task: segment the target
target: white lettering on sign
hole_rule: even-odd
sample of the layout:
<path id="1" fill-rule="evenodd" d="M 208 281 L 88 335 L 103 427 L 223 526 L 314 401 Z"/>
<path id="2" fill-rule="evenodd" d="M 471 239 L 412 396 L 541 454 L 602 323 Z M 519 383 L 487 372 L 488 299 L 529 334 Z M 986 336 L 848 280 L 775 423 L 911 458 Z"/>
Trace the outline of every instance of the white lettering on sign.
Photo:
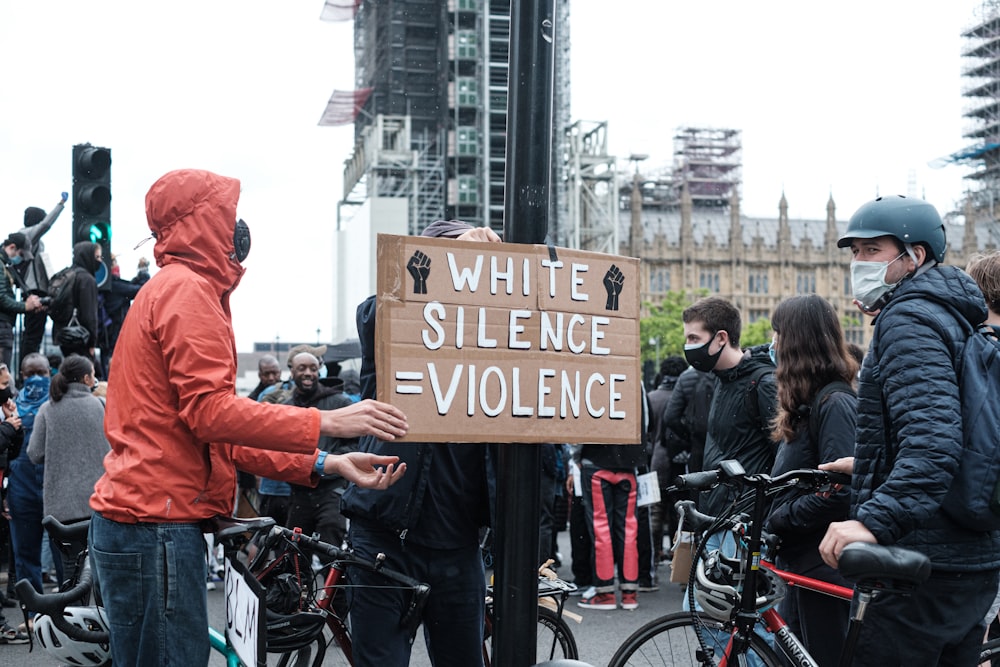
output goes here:
<path id="1" fill-rule="evenodd" d="M 606 338 L 605 329 L 611 325 L 611 318 L 604 316 L 592 316 L 589 321 L 584 315 L 572 314 L 567 318 L 565 313 L 519 309 L 512 309 L 506 313 L 508 334 L 505 348 L 531 350 L 533 337 L 527 331 L 538 331 L 539 349 L 559 352 L 567 349 L 575 354 L 609 355 L 612 351 L 600 342 Z M 452 306 L 452 314 L 440 301 L 428 301 L 423 308 L 423 320 L 426 325 L 421 331 L 421 342 L 426 349 L 432 351 L 441 349 L 449 344 L 449 333 L 454 337 L 453 347 L 462 349 L 464 342 L 466 307 L 460 305 Z M 499 348 L 499 340 L 488 335 L 490 314 L 489 308 L 481 307 L 475 310 L 476 346 L 485 349 Z"/>
<path id="2" fill-rule="evenodd" d="M 473 293 L 478 289 L 478 283 L 480 278 L 483 260 L 483 256 L 479 255 L 476 259 L 475 269 L 471 270 L 467 268 L 459 270 L 456 265 L 455 256 L 453 252 L 448 252 L 447 255 L 449 269 L 451 274 L 453 287 L 456 292 L 460 292 L 466 284 L 469 286 L 469 291 Z"/>
<path id="3" fill-rule="evenodd" d="M 589 271 L 589 265 L 573 263 L 572 268 L 571 293 L 571 298 L 575 301 L 585 301 L 589 300 L 589 295 L 578 290 L 578 288 L 584 283 L 584 279 L 580 274 Z"/>
<path id="4" fill-rule="evenodd" d="M 570 373 L 549 368 L 537 368 L 534 403 L 522 394 L 522 369 L 515 367 L 508 372 L 499 366 L 489 365 L 478 375 L 476 364 L 456 363 L 449 376 L 433 362 L 427 362 L 427 377 L 430 383 L 437 413 L 443 416 L 449 413 L 460 388 L 464 389 L 466 396 L 466 415 L 472 417 L 478 414 L 494 417 L 504 413 L 516 416 L 555 417 L 557 408 L 547 402 L 549 397 L 558 396 L 559 403 L 558 414 L 560 418 L 579 418 L 582 398 L 589 417 L 600 418 L 607 414 L 609 419 L 624 419 L 627 413 L 618 407 L 623 397 L 616 385 L 627 380 L 624 374 L 611 373 L 607 376 L 597 372 L 590 374 L 582 393 L 580 370 Z"/>
<path id="5" fill-rule="evenodd" d="M 560 261 L 553 261 L 549 259 L 543 259 L 540 263 L 542 267 L 549 269 L 549 291 L 548 295 L 552 298 L 556 297 L 556 269 L 563 268 L 564 264 Z"/>
<path id="6" fill-rule="evenodd" d="M 491 288 L 490 293 L 495 296 L 498 292 L 498 282 L 501 280 L 505 281 L 507 295 L 513 294 L 513 280 L 514 276 L 513 267 L 513 258 L 506 257 L 505 270 L 500 271 L 498 267 L 498 258 L 495 256 L 491 256 Z"/>

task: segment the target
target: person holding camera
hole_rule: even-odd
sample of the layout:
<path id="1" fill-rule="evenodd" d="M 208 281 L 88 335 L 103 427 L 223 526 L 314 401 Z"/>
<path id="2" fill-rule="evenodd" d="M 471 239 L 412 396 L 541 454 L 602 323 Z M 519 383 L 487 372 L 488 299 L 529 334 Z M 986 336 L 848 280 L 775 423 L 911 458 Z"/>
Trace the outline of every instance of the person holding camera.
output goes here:
<path id="1" fill-rule="evenodd" d="M 15 285 L 25 293 L 27 291 L 15 267 L 23 261 L 26 238 L 23 234 L 16 232 L 9 235 L 2 243 L 3 251 L 0 255 L 0 260 L 3 264 L 3 277 L 0 281 L 0 362 L 9 366 L 12 362 L 12 354 L 14 338 L 14 326 L 17 316 L 24 313 L 33 313 L 44 309 L 38 295 L 30 294 L 23 302 L 17 299 L 14 291 Z"/>
<path id="2" fill-rule="evenodd" d="M 95 362 L 94 351 L 97 345 L 98 323 L 98 289 L 95 275 L 103 262 L 102 247 L 98 244 L 84 241 L 74 245 L 72 266 L 77 270 L 72 287 L 72 303 L 78 325 L 86 329 L 87 336 L 85 341 L 82 336 L 70 338 L 62 332 L 71 328 L 70 323 L 60 323 L 53 321 L 52 338 L 59 346 L 64 358 L 72 354 L 83 356 Z"/>

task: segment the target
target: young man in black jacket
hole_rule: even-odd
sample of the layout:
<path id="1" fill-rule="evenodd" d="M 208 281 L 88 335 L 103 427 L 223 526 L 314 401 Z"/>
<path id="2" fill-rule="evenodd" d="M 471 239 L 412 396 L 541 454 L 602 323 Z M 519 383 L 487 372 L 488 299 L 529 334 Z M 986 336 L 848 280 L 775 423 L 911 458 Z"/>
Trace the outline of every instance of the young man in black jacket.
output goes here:
<path id="1" fill-rule="evenodd" d="M 708 297 L 700 300 L 685 310 L 682 315 L 685 338 L 685 358 L 697 371 L 712 372 L 718 378 L 709 413 L 703 470 L 713 470 L 722 460 L 737 459 L 748 473 L 768 473 L 773 465 L 776 448 L 770 437 L 770 426 L 777 408 L 774 366 L 770 359 L 767 344 L 744 350 L 740 348 L 741 318 L 739 311 L 730 303 L 718 297 Z M 702 493 L 699 499 L 699 510 L 712 515 L 720 515 L 731 500 L 729 488 L 720 486 Z"/>

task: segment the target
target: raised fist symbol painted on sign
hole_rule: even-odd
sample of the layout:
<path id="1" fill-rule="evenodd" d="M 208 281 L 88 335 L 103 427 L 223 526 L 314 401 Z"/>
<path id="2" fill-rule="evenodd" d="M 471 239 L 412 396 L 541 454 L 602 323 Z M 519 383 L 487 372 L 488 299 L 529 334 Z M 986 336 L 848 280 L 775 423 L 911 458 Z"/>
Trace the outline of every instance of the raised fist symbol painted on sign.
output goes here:
<path id="1" fill-rule="evenodd" d="M 426 283 L 430 270 L 431 259 L 422 252 L 417 249 L 407 263 L 407 269 L 414 281 L 414 294 L 427 294 L 427 285 Z"/>
<path id="2" fill-rule="evenodd" d="M 619 307 L 619 296 L 622 290 L 624 282 L 624 275 L 616 265 L 612 264 L 605 276 L 603 282 L 607 292 L 606 310 L 618 311 Z"/>

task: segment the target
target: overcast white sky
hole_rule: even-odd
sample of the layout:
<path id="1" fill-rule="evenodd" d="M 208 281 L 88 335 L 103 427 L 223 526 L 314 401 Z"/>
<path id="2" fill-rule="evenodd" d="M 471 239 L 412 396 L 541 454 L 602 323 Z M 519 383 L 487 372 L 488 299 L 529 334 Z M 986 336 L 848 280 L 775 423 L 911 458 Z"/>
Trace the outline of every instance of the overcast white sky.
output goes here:
<path id="1" fill-rule="evenodd" d="M 132 250 L 147 234 L 143 200 L 147 188 L 164 172 L 181 167 L 205 168 L 242 179 L 241 214 L 251 226 L 253 241 L 247 274 L 232 300 L 238 349 L 248 351 L 254 341 L 329 338 L 332 328 L 331 250 L 337 203 L 342 194 L 342 166 L 352 146 L 352 129 L 316 126 L 332 90 L 353 88 L 353 24 L 320 22 L 321 0 L 175 0 L 171 2 L 112 0 L 0 0 L 0 217 L 2 234 L 18 229 L 28 204 L 49 209 L 71 185 L 71 145 L 88 142 L 113 149 L 113 248 L 128 279 L 141 255 L 151 256 L 151 245 Z M 734 0 L 705 3 L 575 0 L 572 7 L 572 118 L 609 121 L 611 152 L 624 158 L 631 153 L 649 154 L 645 169 L 669 164 L 673 131 L 680 125 L 731 127 L 743 130 L 743 212 L 750 216 L 774 217 L 783 190 L 793 217 L 822 218 L 831 191 L 842 219 L 877 193 L 906 192 L 913 177 L 918 191 L 945 212 L 962 195 L 964 167 L 930 170 L 928 161 L 963 148 L 961 30 L 973 22 L 974 0 L 920 4 L 900 0 L 750 3 Z M 44 240 L 56 265 L 69 264 L 71 211 L 67 210 Z"/>

